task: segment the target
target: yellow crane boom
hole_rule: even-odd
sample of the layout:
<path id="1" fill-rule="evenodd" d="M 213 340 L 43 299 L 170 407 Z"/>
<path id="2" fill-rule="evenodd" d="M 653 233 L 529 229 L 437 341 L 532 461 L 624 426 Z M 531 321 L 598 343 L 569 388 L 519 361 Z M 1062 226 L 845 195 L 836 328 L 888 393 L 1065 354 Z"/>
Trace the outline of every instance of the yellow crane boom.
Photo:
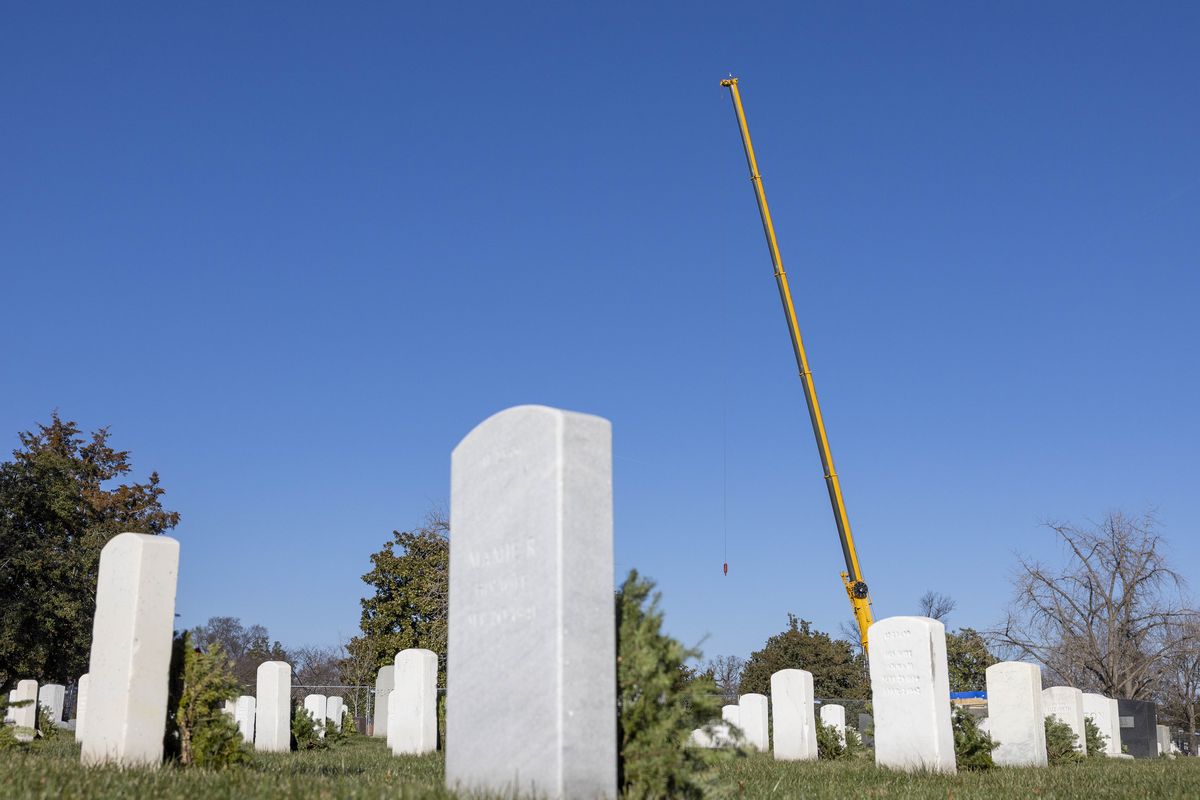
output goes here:
<path id="1" fill-rule="evenodd" d="M 868 629 L 873 620 L 869 590 L 863 579 L 842 494 L 805 349 L 801 337 L 790 290 L 752 144 L 736 77 L 721 80 L 721 85 L 729 89 L 762 222 L 801 380 L 812 426 L 816 439 L 828 492 L 847 570 L 840 574 L 859 629 L 864 652 L 868 646 Z"/>

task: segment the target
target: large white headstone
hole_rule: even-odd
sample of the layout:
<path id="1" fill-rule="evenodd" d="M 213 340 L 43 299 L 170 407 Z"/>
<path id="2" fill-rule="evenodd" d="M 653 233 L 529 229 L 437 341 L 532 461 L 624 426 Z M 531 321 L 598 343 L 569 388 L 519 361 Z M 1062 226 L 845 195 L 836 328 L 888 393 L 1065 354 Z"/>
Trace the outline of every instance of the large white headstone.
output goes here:
<path id="1" fill-rule="evenodd" d="M 876 765 L 910 771 L 923 769 L 948 773 L 956 773 L 944 625 L 930 618 L 901 616 L 884 619 L 873 624 L 868 631 L 870 646 L 870 675 L 873 699 L 875 756 Z"/>
<path id="2" fill-rule="evenodd" d="M 257 752 L 289 752 L 291 735 L 290 720 L 291 668 L 289 664 L 279 661 L 266 661 L 258 667 L 257 674 L 254 747 Z"/>
<path id="3" fill-rule="evenodd" d="M 769 738 L 768 699 L 765 695 L 754 693 L 748 693 L 739 697 L 739 702 L 741 726 L 748 745 L 761 752 L 766 752 L 770 746 Z"/>
<path id="4" fill-rule="evenodd" d="M 1040 668 L 1036 665 L 1022 662 L 1001 662 L 986 668 L 986 685 L 988 700 L 988 732 L 999 745 L 993 752 L 993 760 L 999 766 L 1046 766 L 1047 758 Z"/>
<path id="5" fill-rule="evenodd" d="M 1082 691 L 1073 687 L 1057 686 L 1044 689 L 1042 693 L 1044 715 L 1056 717 L 1059 721 L 1067 724 L 1076 736 L 1075 749 L 1086 755 L 1086 735 L 1083 708 Z"/>
<path id="6" fill-rule="evenodd" d="M 344 701 L 342 697 L 338 696 L 329 696 L 326 711 L 327 729 L 331 727 L 338 731 L 342 730 L 344 711 Z"/>
<path id="7" fill-rule="evenodd" d="M 254 743 L 254 732 L 256 700 L 255 696 L 243 695 L 236 700 L 235 709 L 235 720 L 242 738 L 246 743 Z"/>
<path id="8" fill-rule="evenodd" d="M 775 672 L 771 677 L 771 705 L 773 729 L 773 751 L 776 760 L 814 760 L 818 758 L 815 723 L 813 689 L 813 678 L 810 672 L 798 669 L 785 669 Z"/>
<path id="9" fill-rule="evenodd" d="M 832 727 L 836 733 L 840 744 L 844 747 L 846 742 L 845 707 L 835 704 L 823 704 L 820 708 L 820 719 L 823 724 Z"/>
<path id="10" fill-rule="evenodd" d="M 537 793 L 552 797 L 610 798 L 616 795 L 616 723 L 612 524 L 611 426 L 605 419 L 538 406 L 523 406 L 503 411 L 480 424 L 455 448 L 452 458 L 446 786 L 503 793 Z"/>
<path id="11" fill-rule="evenodd" d="M 1082 705 L 1085 718 L 1090 718 L 1105 738 L 1104 754 L 1109 755 L 1120 755 L 1119 716 L 1114 716 L 1116 709 L 1116 701 L 1103 695 L 1095 693 L 1082 693 Z"/>
<path id="12" fill-rule="evenodd" d="M 38 704 L 46 708 L 52 724 L 56 726 L 62 725 L 64 721 L 65 686 L 58 684 L 47 684 L 40 687 L 38 691 Z"/>
<path id="13" fill-rule="evenodd" d="M 380 668 L 377 674 L 373 704 L 372 733 L 373 737 L 386 737 L 388 721 L 388 695 L 394 686 L 394 663 Z"/>
<path id="14" fill-rule="evenodd" d="M 87 723 L 82 741 L 81 760 L 84 764 L 114 763 L 123 766 L 156 766 L 162 763 L 168 696 L 169 669 L 173 645 L 174 615 L 179 557 L 179 542 L 167 536 L 123 532 L 109 541 L 101 551 L 90 661 Z"/>
<path id="15" fill-rule="evenodd" d="M 428 649 L 406 649 L 396 655 L 394 674 L 395 684 L 389 696 L 389 725 L 393 730 L 389 731 L 389 744 L 394 754 L 422 754 L 435 751 L 437 743 L 437 685 L 438 663 L 437 655 Z"/>
<path id="16" fill-rule="evenodd" d="M 75 730 L 74 734 L 76 741 L 82 741 L 86 719 L 86 709 L 90 683 L 90 676 L 86 673 L 79 678 L 77 688 L 76 697 Z"/>
<path id="17" fill-rule="evenodd" d="M 303 703 L 304 708 L 317 728 L 317 736 L 324 739 L 327 721 L 328 700 L 327 696 L 320 694 L 312 693 L 305 696 Z"/>
<path id="18" fill-rule="evenodd" d="M 16 738 L 21 741 L 31 741 L 35 735 L 37 719 L 38 695 L 38 685 L 36 680 L 29 679 L 19 681 L 14 695 L 10 695 L 13 701 L 24 704 L 13 709 L 13 719 L 16 730 Z"/>

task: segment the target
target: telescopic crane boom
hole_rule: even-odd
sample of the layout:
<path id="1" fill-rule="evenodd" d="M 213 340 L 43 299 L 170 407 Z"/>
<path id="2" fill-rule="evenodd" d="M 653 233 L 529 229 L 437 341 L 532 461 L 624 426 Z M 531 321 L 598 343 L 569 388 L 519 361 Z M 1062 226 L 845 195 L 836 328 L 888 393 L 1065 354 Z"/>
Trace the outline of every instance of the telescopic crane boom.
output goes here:
<path id="1" fill-rule="evenodd" d="M 762 178 L 759 172 L 738 87 L 738 78 L 731 77 L 720 82 L 729 89 L 767 242 L 811 421 L 821 460 L 828 492 L 844 556 L 846 570 L 840 574 L 859 629 L 864 652 L 868 646 L 868 630 L 873 621 L 869 591 L 863 579 L 843 498 L 806 353 L 796 318 L 795 310 L 766 198 Z"/>

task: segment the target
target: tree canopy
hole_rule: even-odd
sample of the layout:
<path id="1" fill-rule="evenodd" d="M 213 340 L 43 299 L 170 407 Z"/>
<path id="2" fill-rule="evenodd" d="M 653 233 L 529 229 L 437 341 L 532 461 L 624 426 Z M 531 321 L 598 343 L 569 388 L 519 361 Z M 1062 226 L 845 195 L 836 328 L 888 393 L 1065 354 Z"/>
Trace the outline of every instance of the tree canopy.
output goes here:
<path id="1" fill-rule="evenodd" d="M 788 614 L 788 629 L 769 638 L 763 649 L 752 653 L 741 674 L 740 694 L 752 693 L 770 694 L 770 675 L 779 670 L 789 668 L 805 669 L 813 674 L 815 696 L 820 698 L 859 699 L 869 697 L 869 688 L 864 668 L 864 662 L 850 642 L 831 638 L 828 634 L 812 628 L 811 623 Z"/>
<path id="2" fill-rule="evenodd" d="M 434 512 L 429 515 L 423 525 L 411 531 L 393 531 L 393 539 L 370 557 L 373 567 L 362 579 L 373 589 L 373 593 L 362 599 L 361 635 L 353 638 L 347 645 L 351 661 L 371 665 L 372 670 L 391 663 L 398 651 L 409 648 L 425 648 L 439 654 L 439 672 L 444 680 L 448 614 L 449 525 L 444 515 Z"/>
<path id="3" fill-rule="evenodd" d="M 145 483 L 112 483 L 133 471 L 129 453 L 109 446 L 109 428 L 100 428 L 85 438 L 75 422 L 62 420 L 56 412 L 49 423 L 19 434 L 20 447 L 13 451 L 13 460 L 0 464 L 0 598 L 0 687 L 27 676 L 45 681 L 69 682 L 87 670 L 90 648 L 100 550 L 114 535 L 127 531 L 158 535 L 178 524 L 180 514 L 163 508 L 158 473 L 152 472 Z"/>

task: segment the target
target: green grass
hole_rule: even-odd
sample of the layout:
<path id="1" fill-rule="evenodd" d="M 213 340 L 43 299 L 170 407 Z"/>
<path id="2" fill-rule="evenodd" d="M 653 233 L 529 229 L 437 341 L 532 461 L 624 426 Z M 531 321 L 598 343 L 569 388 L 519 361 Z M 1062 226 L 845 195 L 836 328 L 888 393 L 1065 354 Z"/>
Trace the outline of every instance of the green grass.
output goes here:
<path id="1" fill-rule="evenodd" d="M 443 764 L 442 757 L 392 757 L 381 740 L 356 737 L 343 746 L 329 751 L 255 755 L 250 765 L 219 772 L 167 766 L 157 770 L 84 769 L 78 765 L 78 748 L 67 735 L 56 741 L 41 743 L 16 751 L 0 751 L 0 796 L 7 800 L 91 800 L 257 800 L 261 798 L 317 798 L 327 800 L 346 798 L 454 798 L 442 786 Z M 715 787 L 720 796 L 752 798 L 803 798 L 810 799 L 884 798 L 902 800 L 909 798 L 1086 798 L 1200 798 L 1200 759 L 1137 761 L 1090 760 L 1081 764 L 1054 768 L 997 770 L 986 773 L 963 773 L 953 777 L 925 774 L 909 775 L 876 769 L 869 760 L 808 763 L 777 763 L 768 756 L 758 755 L 734 760 L 721 768 Z"/>

